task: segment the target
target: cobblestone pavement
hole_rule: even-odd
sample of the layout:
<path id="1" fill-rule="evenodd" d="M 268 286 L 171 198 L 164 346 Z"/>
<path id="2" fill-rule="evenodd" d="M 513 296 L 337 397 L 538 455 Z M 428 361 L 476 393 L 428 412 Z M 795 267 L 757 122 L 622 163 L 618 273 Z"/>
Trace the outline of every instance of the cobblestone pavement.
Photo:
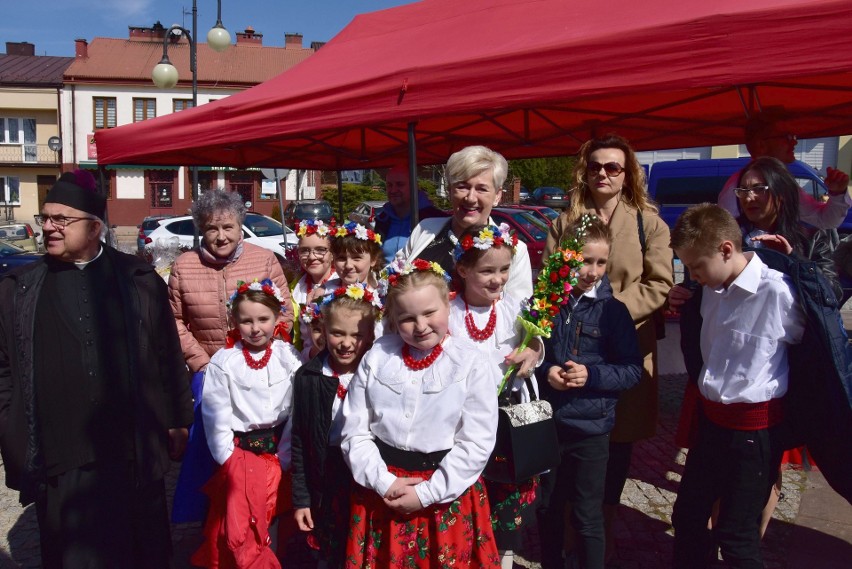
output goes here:
<path id="1" fill-rule="evenodd" d="M 615 525 L 617 559 L 610 567 L 624 569 L 657 569 L 669 566 L 673 541 L 670 516 L 686 453 L 676 447 L 673 442 L 685 376 L 678 374 L 660 377 L 660 421 L 657 438 L 636 444 L 630 474 Z M 17 501 L 17 493 L 6 489 L 4 475 L 0 471 L 0 569 L 26 568 L 35 569 L 40 568 L 39 542 L 35 512 L 32 506 L 22 510 Z M 763 549 L 767 569 L 784 569 L 789 535 L 799 508 L 800 495 L 806 482 L 806 475 L 803 471 L 786 470 L 783 479 L 784 499 L 780 502 L 763 543 Z M 175 549 L 175 569 L 189 568 L 188 557 L 201 542 L 200 524 L 173 525 L 172 532 Z M 525 549 L 516 554 L 516 567 L 539 568 L 535 527 L 529 527 L 525 536 Z M 176 464 L 167 478 L 168 488 L 173 488 L 177 470 Z"/>

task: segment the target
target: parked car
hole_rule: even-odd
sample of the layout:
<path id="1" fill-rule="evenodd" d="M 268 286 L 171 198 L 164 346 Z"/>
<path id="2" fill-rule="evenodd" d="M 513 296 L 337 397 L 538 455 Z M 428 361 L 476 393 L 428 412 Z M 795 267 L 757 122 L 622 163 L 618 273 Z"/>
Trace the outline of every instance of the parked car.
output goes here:
<path id="1" fill-rule="evenodd" d="M 10 270 L 15 268 L 35 261 L 41 258 L 42 254 L 25 250 L 11 243 L 4 241 L 0 241 L 0 275 L 4 274 Z"/>
<path id="2" fill-rule="evenodd" d="M 159 221 L 165 219 L 172 217 L 173 216 L 146 216 L 143 220 L 141 224 L 137 226 L 139 230 L 137 237 L 137 250 L 140 252 L 144 250 L 146 244 L 147 238 L 153 230 L 159 226 Z"/>
<path id="3" fill-rule="evenodd" d="M 565 193 L 561 188 L 548 186 L 543 186 L 535 189 L 532 194 L 531 203 L 557 209 L 561 209 L 568 206 L 568 198 Z"/>
<path id="4" fill-rule="evenodd" d="M 360 224 L 373 229 L 375 225 L 375 216 L 377 213 L 383 206 L 385 202 L 381 201 L 367 201 L 359 203 L 355 208 L 354 211 L 349 214 L 349 220 Z"/>
<path id="5" fill-rule="evenodd" d="M 546 223 L 533 213 L 527 210 L 515 207 L 500 207 L 492 209 L 491 217 L 498 224 L 505 222 L 517 232 L 518 238 L 526 244 L 528 249 L 531 265 L 535 276 L 542 266 L 542 256 L 549 229 Z"/>
<path id="6" fill-rule="evenodd" d="M 38 237 L 42 236 L 40 232 L 35 232 L 30 224 L 26 222 L 16 222 L 4 222 L 0 223 L 0 240 L 13 244 L 27 251 L 36 252 L 40 250 Z"/>
<path id="7" fill-rule="evenodd" d="M 750 157 L 731 159 L 691 159 L 657 162 L 651 167 L 648 185 L 649 194 L 659 205 L 661 218 L 672 228 L 677 219 L 689 206 L 705 202 L 716 203 L 720 192 L 731 175 L 739 171 L 750 162 Z M 799 185 L 809 194 L 818 200 L 827 194 L 828 190 L 818 172 L 806 163 L 796 160 L 787 166 Z M 838 232 L 842 234 L 852 233 L 852 210 L 838 228 Z"/>
<path id="8" fill-rule="evenodd" d="M 320 219 L 327 223 L 335 216 L 331 204 L 325 200 L 302 200 L 300 201 L 292 201 L 286 207 L 282 216 L 285 225 L 289 228 L 295 228 L 297 222 L 306 219 Z"/>
<path id="9" fill-rule="evenodd" d="M 529 211 L 546 222 L 549 227 L 554 221 L 561 213 L 552 208 L 544 206 L 524 204 L 510 206 Z"/>
<path id="10" fill-rule="evenodd" d="M 283 260 L 286 256 L 287 251 L 296 247 L 298 240 L 292 229 L 285 227 L 275 219 L 250 211 L 246 216 L 243 226 L 243 236 L 245 241 L 270 250 Z M 192 247 L 194 231 L 192 216 L 181 216 L 158 220 L 158 225 L 146 238 L 146 248 L 152 248 L 156 243 L 158 239 L 169 239 L 178 236 L 180 245 L 186 247 Z M 286 241 L 282 239 L 282 230 L 286 232 Z"/>
<path id="11" fill-rule="evenodd" d="M 528 203 L 531 199 L 531 195 L 529 191 L 523 186 L 521 186 L 519 192 L 519 202 L 522 204 Z"/>

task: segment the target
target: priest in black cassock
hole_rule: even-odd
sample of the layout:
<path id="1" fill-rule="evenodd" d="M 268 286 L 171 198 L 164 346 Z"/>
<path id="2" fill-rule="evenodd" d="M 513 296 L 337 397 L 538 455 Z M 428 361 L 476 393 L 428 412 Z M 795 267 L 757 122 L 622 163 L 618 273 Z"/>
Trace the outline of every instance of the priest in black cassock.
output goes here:
<path id="1" fill-rule="evenodd" d="M 171 547 L 163 477 L 172 459 L 182 456 L 192 413 L 189 384 L 165 284 L 150 265 L 102 243 L 106 199 L 96 191 L 92 175 L 80 170 L 62 175 L 48 193 L 38 219 L 43 228 L 46 254 L 42 259 L 8 273 L 0 282 L 0 444 L 8 487 L 19 490 L 22 504 L 35 502 L 40 531 L 43 568 L 49 569 L 98 568 L 169 568 Z"/>

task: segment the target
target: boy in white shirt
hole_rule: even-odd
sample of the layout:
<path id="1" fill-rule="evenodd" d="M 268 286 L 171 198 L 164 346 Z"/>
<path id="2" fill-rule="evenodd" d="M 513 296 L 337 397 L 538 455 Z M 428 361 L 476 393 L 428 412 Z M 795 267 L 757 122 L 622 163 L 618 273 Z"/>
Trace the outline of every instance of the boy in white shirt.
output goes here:
<path id="1" fill-rule="evenodd" d="M 674 568 L 702 568 L 709 564 L 714 541 L 719 545 L 725 562 L 736 568 L 763 568 L 759 528 L 761 513 L 775 480 L 784 448 L 779 427 L 783 418 L 782 399 L 788 387 L 787 347 L 800 342 L 806 321 L 789 278 L 765 265 L 754 252 L 743 253 L 740 227 L 729 213 L 714 204 L 702 204 L 688 209 L 679 219 L 671 235 L 671 245 L 692 276 L 704 288 L 690 302 L 700 302 L 701 328 L 699 341 L 682 341 L 685 359 L 699 355 L 703 363 L 696 379 L 699 396 L 699 427 L 696 444 L 690 449 L 672 517 L 675 530 Z M 714 501 L 720 500 L 719 518 L 712 531 L 706 527 Z"/>

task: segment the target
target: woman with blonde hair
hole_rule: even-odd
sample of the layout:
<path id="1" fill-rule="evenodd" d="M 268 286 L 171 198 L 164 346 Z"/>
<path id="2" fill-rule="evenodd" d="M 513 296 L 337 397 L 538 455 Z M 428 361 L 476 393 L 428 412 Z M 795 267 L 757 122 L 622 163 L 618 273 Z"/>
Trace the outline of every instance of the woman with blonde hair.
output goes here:
<path id="1" fill-rule="evenodd" d="M 626 305 L 636 326 L 643 360 L 643 373 L 638 385 L 621 393 L 616 409 L 616 423 L 611 435 L 604 501 L 604 513 L 607 524 L 607 543 L 608 557 L 614 552 L 611 536 L 611 524 L 627 477 L 633 442 L 654 436 L 657 422 L 657 351 L 658 323 L 654 316 L 664 303 L 668 292 L 673 285 L 672 254 L 669 229 L 660 217 L 645 188 L 644 172 L 627 140 L 615 134 L 609 134 L 584 142 L 579 151 L 573 175 L 575 185 L 570 193 L 571 205 L 557 219 L 551 228 L 544 252 L 545 260 L 569 233 L 572 224 L 584 214 L 593 214 L 608 224 L 612 237 L 607 272 L 615 297 Z"/>

